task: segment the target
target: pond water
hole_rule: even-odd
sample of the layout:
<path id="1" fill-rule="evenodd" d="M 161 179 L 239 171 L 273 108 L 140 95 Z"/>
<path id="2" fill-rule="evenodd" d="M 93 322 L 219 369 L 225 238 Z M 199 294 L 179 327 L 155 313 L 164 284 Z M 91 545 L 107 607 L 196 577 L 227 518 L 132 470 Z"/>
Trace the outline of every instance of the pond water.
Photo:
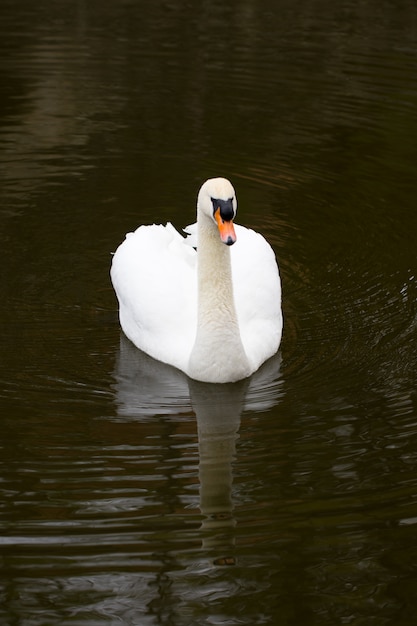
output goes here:
<path id="1" fill-rule="evenodd" d="M 315 0 L 172 1 L 130 0 L 3 0 L 0 12 L 2 96 L 0 100 L 0 243 L 2 251 L 0 290 L 1 355 L 0 370 L 0 622 L 8 626 L 188 625 L 239 624 L 410 626 L 415 623 L 417 588 L 417 254 L 417 4 L 403 1 Z M 178 229 L 194 220 L 197 189 L 208 176 L 228 176 L 237 190 L 240 222 L 263 232 L 279 258 L 283 288 L 284 336 L 279 354 L 246 382 L 221 386 L 201 385 L 136 351 L 120 333 L 116 301 L 108 276 L 112 253 L 128 231 L 143 223 L 172 221 Z"/>

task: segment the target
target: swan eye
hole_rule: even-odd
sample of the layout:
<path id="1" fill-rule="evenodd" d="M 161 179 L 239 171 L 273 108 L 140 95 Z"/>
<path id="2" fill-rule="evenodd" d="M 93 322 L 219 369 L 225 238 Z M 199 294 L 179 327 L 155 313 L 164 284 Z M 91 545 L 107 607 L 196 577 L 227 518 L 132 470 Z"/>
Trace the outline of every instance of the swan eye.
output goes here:
<path id="1" fill-rule="evenodd" d="M 226 200 L 211 198 L 213 206 L 213 215 L 218 210 L 220 210 L 220 214 L 221 218 L 225 221 L 230 221 L 234 219 L 235 213 L 233 206 L 233 197 Z"/>

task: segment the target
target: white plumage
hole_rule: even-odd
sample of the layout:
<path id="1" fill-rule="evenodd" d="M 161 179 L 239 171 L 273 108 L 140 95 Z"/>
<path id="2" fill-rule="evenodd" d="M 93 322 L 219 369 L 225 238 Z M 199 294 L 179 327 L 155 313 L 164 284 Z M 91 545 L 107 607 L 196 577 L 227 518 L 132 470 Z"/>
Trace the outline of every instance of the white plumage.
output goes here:
<path id="1" fill-rule="evenodd" d="M 185 238 L 170 224 L 141 226 L 134 233 L 129 233 L 114 255 L 111 270 L 111 277 L 119 302 L 120 323 L 125 334 L 136 346 L 151 356 L 178 368 L 194 379 L 214 383 L 234 382 L 250 375 L 278 350 L 282 334 L 281 285 L 274 252 L 263 236 L 252 230 L 233 224 L 237 206 L 235 192 L 230 182 L 222 177 L 205 181 L 199 192 L 197 204 L 197 223 L 187 228 Z"/>

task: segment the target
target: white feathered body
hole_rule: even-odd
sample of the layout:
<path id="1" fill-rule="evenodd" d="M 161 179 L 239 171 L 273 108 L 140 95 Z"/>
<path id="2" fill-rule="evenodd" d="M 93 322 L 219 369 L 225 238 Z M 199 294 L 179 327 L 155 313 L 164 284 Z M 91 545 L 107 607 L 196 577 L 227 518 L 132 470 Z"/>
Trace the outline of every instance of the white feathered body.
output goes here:
<path id="1" fill-rule="evenodd" d="M 196 224 L 186 229 L 188 235 L 184 238 L 169 222 L 166 226 L 160 225 L 140 226 L 134 233 L 129 233 L 113 257 L 111 277 L 119 302 L 120 323 L 125 334 L 136 346 L 153 357 L 180 369 L 193 378 L 210 382 L 231 382 L 250 375 L 278 350 L 282 333 L 281 288 L 279 274 L 274 252 L 263 236 L 250 229 L 235 224 L 236 242 L 231 246 L 220 245 L 230 257 L 232 284 L 231 302 L 234 302 L 238 328 L 233 320 L 228 324 L 228 303 L 217 297 L 222 278 L 222 267 L 213 262 L 212 277 L 209 266 L 205 298 L 212 305 L 198 317 L 199 288 L 197 274 L 198 254 L 193 246 L 198 246 Z M 233 356 L 230 351 L 235 349 L 233 335 L 239 333 L 247 361 L 242 370 L 230 364 Z M 193 363 L 190 369 L 190 360 L 196 341 L 198 327 L 206 329 L 199 349 L 193 353 Z M 195 365 L 201 360 L 201 372 Z"/>

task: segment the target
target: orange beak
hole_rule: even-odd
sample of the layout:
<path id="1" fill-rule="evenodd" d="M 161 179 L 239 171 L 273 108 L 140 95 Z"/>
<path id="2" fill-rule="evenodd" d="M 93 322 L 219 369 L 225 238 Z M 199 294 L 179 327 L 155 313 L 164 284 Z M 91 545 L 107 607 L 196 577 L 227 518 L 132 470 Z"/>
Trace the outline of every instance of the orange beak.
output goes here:
<path id="1" fill-rule="evenodd" d="M 214 216 L 219 230 L 220 236 L 222 242 L 228 245 L 232 245 L 236 240 L 236 236 L 234 226 L 232 220 L 228 221 L 223 220 L 220 214 L 220 207 L 214 212 Z"/>

